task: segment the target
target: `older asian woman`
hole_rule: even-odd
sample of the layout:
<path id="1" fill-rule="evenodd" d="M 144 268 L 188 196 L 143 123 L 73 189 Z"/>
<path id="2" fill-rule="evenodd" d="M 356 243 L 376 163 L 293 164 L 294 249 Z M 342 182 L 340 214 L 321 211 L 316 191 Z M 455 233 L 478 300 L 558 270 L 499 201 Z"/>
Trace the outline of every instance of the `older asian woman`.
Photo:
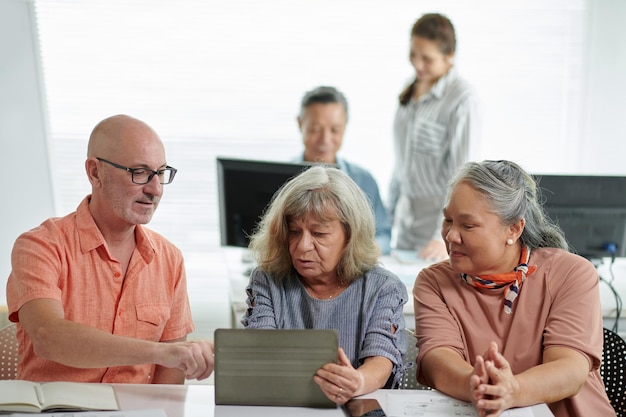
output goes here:
<path id="1" fill-rule="evenodd" d="M 246 328 L 337 329 L 339 336 L 339 362 L 324 365 L 313 378 L 327 397 L 338 404 L 343 404 L 352 397 L 368 393 L 383 387 L 395 387 L 401 375 L 406 339 L 404 328 L 403 307 L 408 298 L 405 285 L 393 274 L 377 265 L 378 254 L 373 213 L 367 198 L 353 180 L 339 169 L 317 165 L 308 169 L 285 184 L 276 194 L 251 239 L 250 245 L 259 266 L 252 272 L 247 290 L 249 307 L 242 321 Z"/>
<path id="2" fill-rule="evenodd" d="M 497 416 L 506 409 L 546 402 L 557 417 L 615 415 L 606 395 L 599 371 L 603 342 L 602 320 L 599 293 L 599 277 L 594 267 L 588 260 L 567 251 L 567 244 L 561 231 L 545 215 L 535 181 L 516 164 L 508 161 L 485 161 L 464 164 L 450 183 L 443 212 L 444 216 L 442 235 L 448 246 L 449 259 L 422 270 L 418 276 L 413 290 L 418 344 L 418 380 L 454 397 L 474 402 L 481 416 Z"/>

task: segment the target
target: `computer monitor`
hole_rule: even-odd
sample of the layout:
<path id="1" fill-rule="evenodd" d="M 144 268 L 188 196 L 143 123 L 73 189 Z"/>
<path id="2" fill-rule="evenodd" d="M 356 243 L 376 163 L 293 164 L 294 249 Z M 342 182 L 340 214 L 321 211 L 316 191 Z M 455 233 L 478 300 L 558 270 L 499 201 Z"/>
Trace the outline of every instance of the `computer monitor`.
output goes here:
<path id="1" fill-rule="evenodd" d="M 598 258 L 611 256 L 626 257 L 626 176 L 558 175 L 552 175 L 534 174 L 543 197 L 545 208 L 549 217 L 561 227 L 570 246 L 570 251 L 588 258 Z"/>
<path id="2" fill-rule="evenodd" d="M 292 163 L 252 160 L 236 159 L 217 157 L 217 170 L 219 205 L 221 246 L 248 247 L 249 238 L 276 191 L 287 181 L 312 165 L 307 163 Z"/>

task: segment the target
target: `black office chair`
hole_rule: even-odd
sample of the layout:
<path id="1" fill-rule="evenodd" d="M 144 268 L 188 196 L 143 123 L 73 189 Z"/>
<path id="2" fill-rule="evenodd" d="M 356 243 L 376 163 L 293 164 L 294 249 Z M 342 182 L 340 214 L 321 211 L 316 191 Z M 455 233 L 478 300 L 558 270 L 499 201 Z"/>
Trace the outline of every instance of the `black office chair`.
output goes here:
<path id="1" fill-rule="evenodd" d="M 404 368 L 405 368 L 399 384 L 399 389 L 409 389 L 428 390 L 432 388 L 418 383 L 416 373 L 416 360 L 418 353 L 418 349 L 416 345 L 417 340 L 414 333 L 408 329 L 404 329 L 407 333 L 407 349 L 403 358 Z"/>
<path id="2" fill-rule="evenodd" d="M 610 329 L 604 328 L 604 342 L 602 362 L 600 367 L 600 371 L 605 387 L 606 392 L 615 410 L 618 417 L 626 417 L 626 342 L 617 334 Z"/>

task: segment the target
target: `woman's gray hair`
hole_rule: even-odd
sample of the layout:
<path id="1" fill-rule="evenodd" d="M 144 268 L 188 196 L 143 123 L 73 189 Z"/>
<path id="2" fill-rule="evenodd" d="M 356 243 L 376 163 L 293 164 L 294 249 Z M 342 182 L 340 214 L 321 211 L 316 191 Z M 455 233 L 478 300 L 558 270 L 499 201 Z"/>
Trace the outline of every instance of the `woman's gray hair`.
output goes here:
<path id="1" fill-rule="evenodd" d="M 543 247 L 553 247 L 568 250 L 568 245 L 563 233 L 559 227 L 549 219 L 542 205 L 536 181 L 518 165 L 513 162 L 504 160 L 498 161 L 487 160 L 482 162 L 468 162 L 459 169 L 449 183 L 446 200 L 448 203 L 452 190 L 456 184 L 465 182 L 482 194 L 486 202 L 495 214 L 499 216 L 503 225 L 511 225 L 523 218 L 526 222 L 521 237 L 522 242 L 532 249 Z"/>
<path id="2" fill-rule="evenodd" d="M 345 173 L 334 167 L 318 165 L 310 168 L 288 181 L 277 191 L 251 238 L 249 247 L 254 254 L 260 269 L 270 274 L 276 279 L 282 279 L 292 274 L 294 270 L 289 249 L 289 232 L 288 225 L 291 220 L 300 220 L 312 216 L 324 221 L 338 219 L 343 226 L 346 236 L 346 244 L 337 267 L 338 278 L 343 281 L 355 280 L 376 266 L 378 258 L 378 249 L 375 239 L 375 225 L 373 211 L 367 197 L 354 181 Z"/>

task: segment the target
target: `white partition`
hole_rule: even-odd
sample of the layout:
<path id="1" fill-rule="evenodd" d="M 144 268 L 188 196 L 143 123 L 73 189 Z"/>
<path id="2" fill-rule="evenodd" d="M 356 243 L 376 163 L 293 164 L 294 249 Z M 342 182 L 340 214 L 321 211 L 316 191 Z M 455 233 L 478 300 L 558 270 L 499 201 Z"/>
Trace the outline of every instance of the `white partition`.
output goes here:
<path id="1" fill-rule="evenodd" d="M 0 305 L 5 304 L 5 285 L 10 269 L 10 253 L 15 239 L 20 233 L 37 225 L 54 214 L 54 202 L 48 145 L 46 137 L 47 128 L 40 68 L 38 42 L 34 34 L 34 15 L 31 9 L 32 3 L 22 0 L 1 0 L 0 5 L 0 179 L 2 197 L 0 209 Z"/>

